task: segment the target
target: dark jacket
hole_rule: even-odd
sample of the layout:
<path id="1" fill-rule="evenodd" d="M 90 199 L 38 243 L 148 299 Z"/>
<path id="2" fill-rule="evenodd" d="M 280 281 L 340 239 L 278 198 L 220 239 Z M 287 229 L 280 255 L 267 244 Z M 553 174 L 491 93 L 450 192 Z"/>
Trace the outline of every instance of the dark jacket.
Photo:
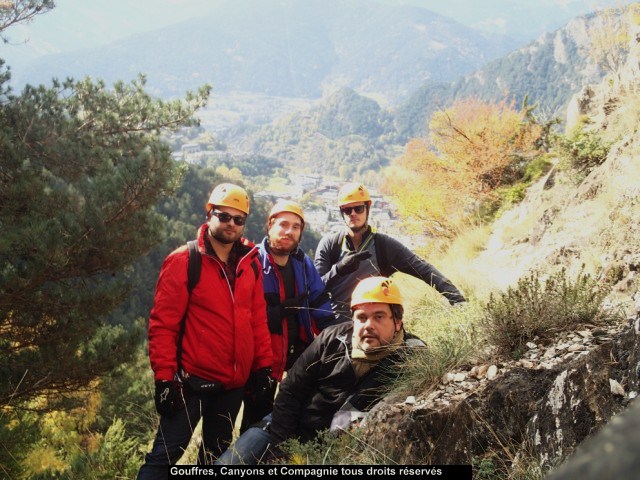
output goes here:
<path id="1" fill-rule="evenodd" d="M 361 279 L 374 275 L 389 276 L 396 272 L 402 272 L 420 279 L 437 290 L 452 304 L 466 301 L 464 296 L 447 278 L 432 265 L 418 256 L 397 240 L 387 235 L 375 232 L 370 228 L 359 250 L 368 250 L 372 255 L 370 259 L 360 262 L 358 270 L 351 274 L 341 276 L 337 273 L 336 264 L 347 252 L 355 250 L 351 240 L 344 232 L 332 234 L 323 237 L 320 241 L 316 251 L 314 263 L 332 297 L 332 306 L 337 316 L 342 316 L 343 320 L 350 318 L 348 307 L 352 291 Z"/>
<path id="2" fill-rule="evenodd" d="M 385 358 L 359 380 L 351 363 L 351 346 L 353 331 L 353 322 L 347 322 L 325 329 L 303 353 L 282 382 L 274 406 L 270 433 L 275 444 L 292 437 L 298 437 L 304 441 L 314 438 L 318 431 L 329 428 L 334 414 L 348 401 L 356 410 L 367 411 L 382 398 L 385 391 L 384 387 L 399 369 L 393 369 L 393 364 L 405 357 L 407 349 L 403 349 Z M 417 338 L 405 333 L 405 344 L 409 338 L 415 342 Z"/>
<path id="3" fill-rule="evenodd" d="M 299 340 L 306 346 L 312 342 L 315 335 L 326 327 L 336 323 L 328 296 L 325 292 L 325 287 L 310 258 L 302 250 L 298 249 L 289 256 L 295 279 L 295 292 L 296 296 L 304 293 L 308 294 L 296 317 L 298 325 Z M 288 332 L 285 318 L 281 317 L 281 302 L 284 298 L 285 292 L 284 286 L 276 264 L 272 256 L 267 249 L 267 237 L 258 246 L 262 270 L 263 286 L 265 298 L 267 305 L 267 319 L 271 336 L 271 343 L 273 355 L 272 377 L 280 382 L 287 363 Z"/>

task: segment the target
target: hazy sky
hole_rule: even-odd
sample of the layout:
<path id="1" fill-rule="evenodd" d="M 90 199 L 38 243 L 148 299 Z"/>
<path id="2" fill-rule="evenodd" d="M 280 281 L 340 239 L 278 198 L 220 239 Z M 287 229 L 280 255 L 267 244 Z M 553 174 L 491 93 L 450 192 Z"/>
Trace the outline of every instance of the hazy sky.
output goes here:
<path id="1" fill-rule="evenodd" d="M 14 45 L 0 45 L 0 57 L 7 59 L 14 66 L 27 61 L 35 56 L 103 45 L 132 34 L 153 30 L 174 23 L 213 12 L 229 1 L 237 2 L 242 0 L 56 0 L 57 7 L 52 11 L 39 16 L 30 24 L 17 26 L 7 32 Z M 381 3 L 394 4 L 406 4 L 424 7 L 449 17 L 463 24 L 488 31 L 510 35 L 520 39 L 524 44 L 543 33 L 560 27 L 573 17 L 593 10 L 606 4 L 620 4 L 620 0 L 498 0 L 374 0 Z M 280 0 L 284 2 L 296 0 Z"/>

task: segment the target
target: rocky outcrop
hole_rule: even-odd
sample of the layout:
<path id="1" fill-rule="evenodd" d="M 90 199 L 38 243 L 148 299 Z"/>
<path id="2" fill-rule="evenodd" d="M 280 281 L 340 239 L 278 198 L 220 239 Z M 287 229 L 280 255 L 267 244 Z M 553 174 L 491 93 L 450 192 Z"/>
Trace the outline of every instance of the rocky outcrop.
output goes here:
<path id="1" fill-rule="evenodd" d="M 638 452 L 640 448 L 640 402 L 636 400 L 627 410 L 614 418 L 595 436 L 587 440 L 567 462 L 548 476 L 546 480 L 571 480 L 575 479 L 588 480 L 598 480 L 608 478 L 614 478 L 618 480 L 636 480 L 640 471 L 640 456 Z"/>
<path id="2" fill-rule="evenodd" d="M 482 379 L 469 382 L 474 375 L 472 369 L 452 375 L 465 378 L 471 386 L 466 392 L 453 394 L 443 401 L 447 388 L 441 388 L 409 404 L 390 399 L 375 408 L 365 426 L 364 441 L 381 451 L 391 453 L 408 463 L 421 464 L 471 464 L 487 457 L 497 459 L 505 469 L 514 466 L 523 456 L 533 457 L 542 466 L 548 468 L 572 452 L 586 438 L 596 431 L 614 415 L 620 412 L 637 393 L 640 367 L 640 338 L 632 327 L 622 330 L 618 327 L 607 332 L 585 331 L 584 336 L 569 342 L 564 339 L 552 346 L 531 348 L 527 358 L 501 366 L 494 380 Z"/>

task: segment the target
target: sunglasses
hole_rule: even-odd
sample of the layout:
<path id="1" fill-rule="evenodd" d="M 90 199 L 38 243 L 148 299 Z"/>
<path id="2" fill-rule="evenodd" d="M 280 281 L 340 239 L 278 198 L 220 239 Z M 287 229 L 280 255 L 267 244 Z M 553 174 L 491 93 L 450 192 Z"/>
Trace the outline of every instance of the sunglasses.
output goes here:
<path id="1" fill-rule="evenodd" d="M 233 219 L 234 223 L 238 226 L 245 225 L 246 221 L 246 217 L 238 215 L 234 216 L 224 212 L 215 211 L 211 211 L 212 215 L 216 216 L 221 223 L 228 223 Z"/>
<path id="2" fill-rule="evenodd" d="M 349 207 L 343 207 L 341 208 L 341 212 L 346 215 L 350 215 L 354 210 L 356 214 L 361 214 L 363 213 L 365 209 L 365 205 L 357 205 L 359 206 Z"/>

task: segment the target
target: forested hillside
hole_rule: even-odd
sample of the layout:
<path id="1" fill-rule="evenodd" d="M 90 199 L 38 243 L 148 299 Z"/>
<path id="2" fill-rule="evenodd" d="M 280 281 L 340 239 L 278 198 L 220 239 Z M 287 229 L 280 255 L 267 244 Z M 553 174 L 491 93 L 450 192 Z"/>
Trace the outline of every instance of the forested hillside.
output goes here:
<path id="1" fill-rule="evenodd" d="M 268 157 L 276 158 L 288 167 L 295 166 L 298 171 L 315 172 L 320 168 L 345 179 L 356 175 L 363 179 L 368 172 L 379 171 L 381 167 L 386 166 L 395 152 L 387 147 L 393 148 L 385 139 L 391 129 L 391 119 L 375 101 L 359 95 L 350 89 L 344 88 L 332 95 L 318 107 L 313 108 L 307 112 L 297 112 L 274 123 L 249 133 L 232 130 L 221 137 L 229 146 L 230 150 L 257 152 Z"/>

